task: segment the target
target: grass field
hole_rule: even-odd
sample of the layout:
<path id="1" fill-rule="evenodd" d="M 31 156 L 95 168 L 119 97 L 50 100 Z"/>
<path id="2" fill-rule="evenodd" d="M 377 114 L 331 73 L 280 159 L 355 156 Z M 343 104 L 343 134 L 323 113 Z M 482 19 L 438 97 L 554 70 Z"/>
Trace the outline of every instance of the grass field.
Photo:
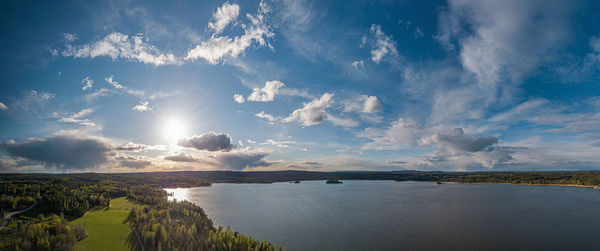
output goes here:
<path id="1" fill-rule="evenodd" d="M 124 197 L 120 198 L 112 199 L 110 203 L 110 209 L 103 208 L 90 210 L 83 216 L 70 222 L 71 224 L 75 225 L 83 221 L 85 221 L 88 237 L 87 237 L 76 244 L 75 250 L 105 250 L 109 251 L 118 250 L 129 250 L 126 244 L 126 240 L 130 232 L 128 225 L 122 223 L 128 215 L 133 204 Z"/>

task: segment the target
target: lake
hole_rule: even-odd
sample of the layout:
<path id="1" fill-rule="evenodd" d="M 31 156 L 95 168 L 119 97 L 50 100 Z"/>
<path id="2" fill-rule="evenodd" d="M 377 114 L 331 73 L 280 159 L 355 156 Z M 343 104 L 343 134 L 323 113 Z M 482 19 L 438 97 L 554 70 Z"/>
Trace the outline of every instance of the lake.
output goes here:
<path id="1" fill-rule="evenodd" d="M 229 225 L 234 230 L 261 240 L 266 240 L 283 245 L 289 250 L 458 250 L 473 249 L 477 250 L 536 249 L 545 250 L 568 249 L 600 249 L 600 191 L 589 188 L 487 184 L 457 184 L 447 183 L 440 185 L 430 182 L 360 181 L 346 181 L 342 184 L 327 184 L 323 181 L 303 181 L 299 184 L 287 183 L 261 184 L 237 184 L 217 183 L 209 187 L 166 189 L 178 200 L 187 200 L 203 207 L 216 226 Z"/>

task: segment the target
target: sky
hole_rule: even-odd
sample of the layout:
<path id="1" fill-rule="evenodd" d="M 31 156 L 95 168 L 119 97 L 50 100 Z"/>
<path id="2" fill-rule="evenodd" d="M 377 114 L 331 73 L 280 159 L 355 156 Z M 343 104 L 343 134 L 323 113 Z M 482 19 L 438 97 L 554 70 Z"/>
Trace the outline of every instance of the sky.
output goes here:
<path id="1" fill-rule="evenodd" d="M 124 172 L 202 170 L 300 170 L 323 171 L 357 170 L 490 171 L 561 170 L 599 170 L 600 164 L 600 24 L 600 5 L 599 1 L 519 0 L 488 1 L 474 0 L 422 1 L 313 1 L 289 0 L 234 1 L 22 1 L 1 1 L 0 7 L 0 172 Z"/>

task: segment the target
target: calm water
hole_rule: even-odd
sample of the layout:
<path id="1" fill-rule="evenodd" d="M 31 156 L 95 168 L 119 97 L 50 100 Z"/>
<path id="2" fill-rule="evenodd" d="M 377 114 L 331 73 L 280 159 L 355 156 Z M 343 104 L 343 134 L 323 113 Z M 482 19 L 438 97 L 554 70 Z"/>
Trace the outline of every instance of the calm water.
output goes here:
<path id="1" fill-rule="evenodd" d="M 448 184 L 436 185 L 430 182 L 346 181 L 340 185 L 328 185 L 321 181 L 311 181 L 298 184 L 286 183 L 264 184 L 215 184 L 211 186 L 187 189 L 168 189 L 179 201 L 184 199 L 202 206 L 216 225 L 230 225 L 234 230 L 283 245 L 289 250 L 434 250 L 473 250 L 540 249 L 544 250 L 571 249 L 600 250 L 600 191 L 585 188 L 537 186 Z"/>

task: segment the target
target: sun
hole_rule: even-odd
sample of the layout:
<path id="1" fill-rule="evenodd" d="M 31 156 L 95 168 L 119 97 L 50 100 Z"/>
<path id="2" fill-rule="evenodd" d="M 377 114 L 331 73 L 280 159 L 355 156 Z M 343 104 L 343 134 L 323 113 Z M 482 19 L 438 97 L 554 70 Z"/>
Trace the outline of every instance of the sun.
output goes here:
<path id="1" fill-rule="evenodd" d="M 163 135 L 166 140 L 170 143 L 172 144 L 176 144 L 178 140 L 185 137 L 187 132 L 186 133 L 186 128 L 185 123 L 178 119 L 170 119 L 168 120 L 167 120 L 163 127 Z"/>

